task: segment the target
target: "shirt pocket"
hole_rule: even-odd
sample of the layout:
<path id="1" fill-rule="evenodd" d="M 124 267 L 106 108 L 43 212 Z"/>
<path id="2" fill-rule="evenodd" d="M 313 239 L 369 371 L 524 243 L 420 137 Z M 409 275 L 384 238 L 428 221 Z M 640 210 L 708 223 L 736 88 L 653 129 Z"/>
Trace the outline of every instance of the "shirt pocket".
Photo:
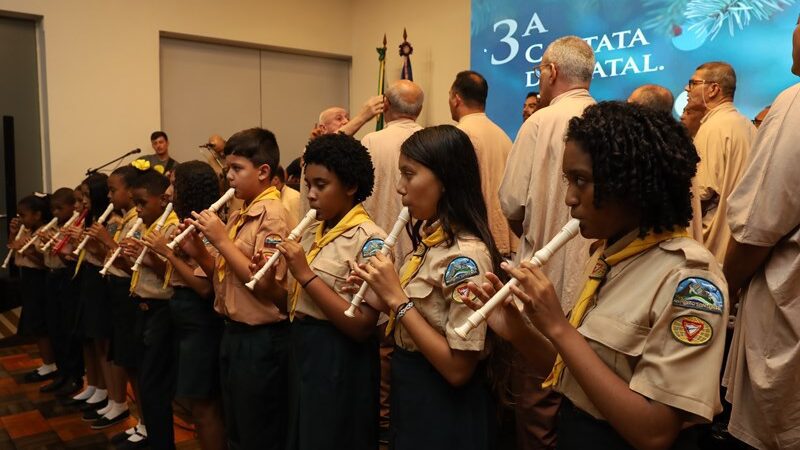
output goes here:
<path id="1" fill-rule="evenodd" d="M 422 300 L 428 298 L 433 290 L 434 286 L 422 279 L 415 276 L 408 284 L 404 289 L 407 296 L 410 300 Z"/>
<path id="2" fill-rule="evenodd" d="M 339 294 L 343 295 L 340 291 L 341 287 L 343 286 L 350 271 L 349 265 L 344 261 L 336 261 L 329 259 L 313 260 L 313 271 L 332 289 Z"/>
<path id="3" fill-rule="evenodd" d="M 619 353 L 632 357 L 641 357 L 647 339 L 652 328 L 627 321 L 622 318 L 608 316 L 591 313 L 579 328 L 579 332 L 587 338 L 597 342 L 615 352 Z"/>

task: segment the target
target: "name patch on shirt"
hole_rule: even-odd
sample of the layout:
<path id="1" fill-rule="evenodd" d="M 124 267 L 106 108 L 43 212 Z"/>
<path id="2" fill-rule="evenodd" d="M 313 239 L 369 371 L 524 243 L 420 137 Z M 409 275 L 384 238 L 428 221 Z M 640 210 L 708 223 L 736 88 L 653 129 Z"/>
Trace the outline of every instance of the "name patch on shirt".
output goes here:
<path id="1" fill-rule="evenodd" d="M 724 300 L 721 291 L 712 283 L 706 279 L 695 277 L 690 277 L 681 281 L 678 286 L 672 300 L 673 306 L 709 312 L 717 314 L 722 314 L 724 305 Z"/>
<path id="2" fill-rule="evenodd" d="M 454 285 L 469 278 L 477 275 L 480 273 L 477 265 L 475 261 L 468 257 L 460 256 L 453 259 L 448 265 L 444 274 L 444 281 L 446 286 Z"/>
<path id="3" fill-rule="evenodd" d="M 362 257 L 367 258 L 371 257 L 380 252 L 384 245 L 384 241 L 379 238 L 371 238 L 365 242 L 361 250 Z"/>
<path id="4" fill-rule="evenodd" d="M 671 332 L 674 338 L 680 342 L 692 346 L 697 346 L 705 344 L 709 342 L 713 335 L 713 330 L 711 325 L 706 321 L 698 316 L 690 315 L 684 315 L 674 319 L 671 324 Z"/>

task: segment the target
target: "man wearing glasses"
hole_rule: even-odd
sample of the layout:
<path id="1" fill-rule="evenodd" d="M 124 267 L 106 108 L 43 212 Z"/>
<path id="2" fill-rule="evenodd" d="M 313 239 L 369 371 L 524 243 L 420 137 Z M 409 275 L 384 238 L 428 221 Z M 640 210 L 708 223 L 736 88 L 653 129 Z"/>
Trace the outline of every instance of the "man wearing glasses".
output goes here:
<path id="1" fill-rule="evenodd" d="M 708 111 L 703 118 L 694 140 L 701 161 L 698 165 L 697 182 L 703 215 L 703 243 L 716 257 L 719 262 L 723 263 L 730 236 L 730 231 L 726 217 L 728 195 L 732 192 L 745 170 L 751 143 L 755 136 L 756 130 L 751 121 L 737 110 L 733 103 L 736 86 L 736 75 L 732 66 L 724 62 L 709 62 L 698 67 L 688 82 L 685 88 L 688 94 L 688 108 L 705 106 Z"/>
<path id="2" fill-rule="evenodd" d="M 800 370 L 800 343 L 797 338 L 800 321 L 800 198 L 797 194 L 800 184 L 796 169 L 800 166 L 800 125 L 800 82 L 784 90 L 776 99 L 752 146 L 752 159 L 739 184 L 729 198 L 728 218 L 732 231 L 732 240 L 725 259 L 724 269 L 732 301 L 739 288 L 744 288 L 723 383 L 728 388 L 726 398 L 733 406 L 728 430 L 735 437 L 759 449 L 787 449 L 800 447 L 800 390 L 797 383 Z M 800 17 L 793 34 L 792 72 L 800 77 Z"/>
<path id="3" fill-rule="evenodd" d="M 512 229 L 521 238 L 514 264 L 530 259 L 533 253 L 554 237 L 570 218 L 570 210 L 564 202 L 567 185 L 562 182 L 561 162 L 564 151 L 564 136 L 569 120 L 581 115 L 586 107 L 596 102 L 588 92 L 595 63 L 594 53 L 587 43 L 575 36 L 566 36 L 553 41 L 542 55 L 542 64 L 534 68 L 534 74 L 539 78 L 540 96 L 537 110 L 523 124 L 511 149 L 499 191 L 501 207 Z M 559 395 L 539 388 L 548 374 L 534 373 L 529 369 L 522 357 L 516 357 L 513 362 L 512 387 L 516 395 L 515 406 L 519 449 L 550 448 L 556 443 L 553 427 L 560 400 Z M 564 249 L 553 256 L 543 270 L 553 284 L 565 311 L 570 310 L 576 296 L 584 259 L 589 252 L 589 241 L 580 236 L 565 245 Z"/>

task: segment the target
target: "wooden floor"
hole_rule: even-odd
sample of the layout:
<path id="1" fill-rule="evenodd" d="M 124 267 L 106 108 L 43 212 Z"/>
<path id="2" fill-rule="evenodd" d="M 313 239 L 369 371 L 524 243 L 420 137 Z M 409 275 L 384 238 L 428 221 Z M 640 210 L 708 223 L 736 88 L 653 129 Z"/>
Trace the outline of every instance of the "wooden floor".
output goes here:
<path id="1" fill-rule="evenodd" d="M 76 408 L 66 407 L 53 395 L 40 393 L 39 388 L 43 383 L 23 383 L 23 376 L 41 364 L 36 346 L 20 343 L 9 345 L 0 341 L 0 450 L 67 449 L 111 449 L 115 448 L 108 442 L 111 436 L 136 424 L 136 420 L 131 417 L 124 422 L 100 431 L 90 429 L 90 424 L 81 420 L 81 414 Z M 184 450 L 200 448 L 189 425 L 180 418 L 176 417 L 175 435 L 178 449 Z M 181 410 L 178 404 L 176 410 Z"/>

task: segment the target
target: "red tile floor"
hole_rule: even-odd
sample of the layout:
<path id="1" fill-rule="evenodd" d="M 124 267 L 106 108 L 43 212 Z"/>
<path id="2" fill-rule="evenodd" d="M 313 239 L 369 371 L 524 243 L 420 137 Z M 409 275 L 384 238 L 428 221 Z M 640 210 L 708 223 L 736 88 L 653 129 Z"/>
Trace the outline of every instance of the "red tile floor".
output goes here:
<path id="1" fill-rule="evenodd" d="M 37 367 L 41 364 L 36 346 L 22 343 L 13 344 L 5 340 L 0 342 L 0 450 L 65 449 L 111 449 L 115 448 L 109 442 L 110 437 L 119 432 L 134 425 L 136 421 L 131 417 L 124 422 L 100 431 L 91 430 L 88 423 L 82 421 L 80 412 L 75 408 L 65 407 L 51 394 L 43 394 L 38 391 L 42 383 L 27 384 L 22 381 L 24 374 Z M 175 432 L 177 449 L 183 450 L 200 448 L 191 426 L 180 417 L 181 406 L 176 404 Z"/>

